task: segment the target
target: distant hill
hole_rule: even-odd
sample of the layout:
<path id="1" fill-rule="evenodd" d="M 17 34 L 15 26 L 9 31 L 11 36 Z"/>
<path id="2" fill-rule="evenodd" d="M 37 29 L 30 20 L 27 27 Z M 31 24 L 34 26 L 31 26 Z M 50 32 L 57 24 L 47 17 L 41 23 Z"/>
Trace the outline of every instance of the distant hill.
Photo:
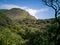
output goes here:
<path id="1" fill-rule="evenodd" d="M 2 9 L 0 11 L 1 12 L 3 13 L 13 20 L 17 20 L 30 19 L 35 20 L 36 18 L 28 13 L 28 12 L 22 9 L 18 8 L 13 8 L 9 10 L 5 9 L 6 10 Z"/>

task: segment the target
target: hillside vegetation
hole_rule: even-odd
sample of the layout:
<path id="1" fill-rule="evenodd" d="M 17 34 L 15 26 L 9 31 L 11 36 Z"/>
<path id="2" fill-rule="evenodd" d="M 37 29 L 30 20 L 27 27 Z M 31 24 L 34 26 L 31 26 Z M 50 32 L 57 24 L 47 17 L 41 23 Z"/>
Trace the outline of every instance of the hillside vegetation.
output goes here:
<path id="1" fill-rule="evenodd" d="M 51 44 L 54 45 L 54 41 L 51 39 L 55 39 L 53 38 L 56 31 L 55 30 L 57 29 L 56 25 L 56 21 L 55 23 L 54 18 L 50 19 L 46 19 L 42 20 L 43 19 L 37 19 L 33 16 L 32 16 L 27 12 L 24 10 L 16 8 L 12 8 L 14 9 L 6 10 L 0 10 L 0 45 L 47 45 Z M 58 39 L 60 36 L 59 34 Z M 59 19 L 59 18 L 58 17 L 58 19 Z"/>

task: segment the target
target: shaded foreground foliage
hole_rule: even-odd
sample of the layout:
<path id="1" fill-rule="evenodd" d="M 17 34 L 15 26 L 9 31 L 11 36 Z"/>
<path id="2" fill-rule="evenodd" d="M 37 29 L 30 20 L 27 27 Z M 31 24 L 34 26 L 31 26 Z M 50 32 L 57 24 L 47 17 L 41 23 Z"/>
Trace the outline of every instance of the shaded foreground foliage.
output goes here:
<path id="1" fill-rule="evenodd" d="M 58 28 L 54 31 L 56 31 L 55 33 L 55 37 L 54 35 L 53 39 L 55 41 L 55 45 L 59 45 L 59 42 L 60 38 L 58 38 L 60 31 L 60 20 L 58 18 L 60 15 L 60 0 L 42 0 L 46 6 L 51 7 L 54 11 L 55 15 L 54 13 L 56 24 L 55 26 Z"/>

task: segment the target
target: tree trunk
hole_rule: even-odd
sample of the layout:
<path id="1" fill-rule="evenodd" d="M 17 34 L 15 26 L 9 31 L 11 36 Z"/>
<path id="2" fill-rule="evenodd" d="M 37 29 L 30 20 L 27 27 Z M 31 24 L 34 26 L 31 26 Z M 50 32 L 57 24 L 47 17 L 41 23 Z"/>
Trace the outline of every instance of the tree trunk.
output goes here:
<path id="1" fill-rule="evenodd" d="M 55 12 L 55 16 L 56 24 L 58 25 L 57 28 L 56 33 L 54 39 L 55 37 L 55 45 L 57 45 L 57 41 L 58 35 L 60 31 L 60 23 L 57 16 L 57 12 Z"/>

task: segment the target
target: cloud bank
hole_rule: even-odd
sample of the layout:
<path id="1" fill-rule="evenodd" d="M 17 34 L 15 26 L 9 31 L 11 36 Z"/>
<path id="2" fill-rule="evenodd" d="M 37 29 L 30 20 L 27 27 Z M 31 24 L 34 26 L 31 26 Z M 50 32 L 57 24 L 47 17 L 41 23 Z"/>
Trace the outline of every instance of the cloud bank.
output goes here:
<path id="1" fill-rule="evenodd" d="M 29 12 L 31 15 L 36 17 L 36 14 L 39 13 L 44 12 L 49 10 L 46 8 L 38 9 L 34 9 L 24 6 L 20 6 L 9 4 L 0 4 L 0 9 L 7 9 L 16 8 L 20 8 L 25 10 Z"/>

